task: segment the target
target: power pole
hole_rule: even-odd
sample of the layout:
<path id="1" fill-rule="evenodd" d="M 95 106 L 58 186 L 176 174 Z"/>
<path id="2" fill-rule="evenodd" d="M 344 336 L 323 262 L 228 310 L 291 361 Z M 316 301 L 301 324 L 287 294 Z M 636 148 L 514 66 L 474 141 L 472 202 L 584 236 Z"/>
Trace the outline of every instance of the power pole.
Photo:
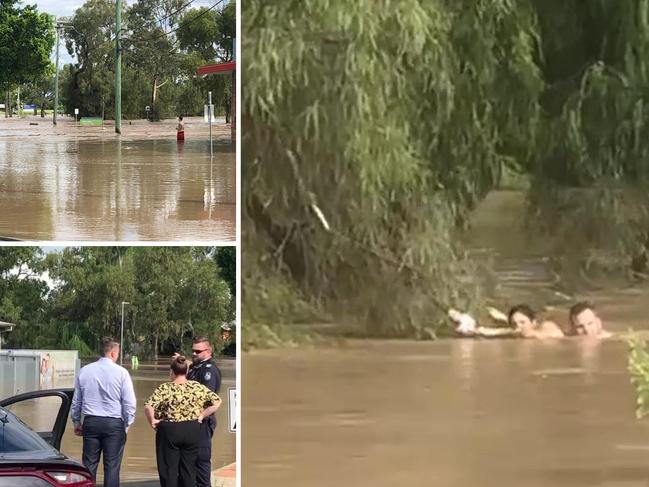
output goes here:
<path id="1" fill-rule="evenodd" d="M 121 0 L 116 0 L 116 50 L 115 73 L 115 131 L 117 134 L 121 134 Z"/>
<path id="2" fill-rule="evenodd" d="M 57 118 L 59 95 L 59 54 L 60 34 L 61 25 L 57 20 L 56 24 L 56 61 L 55 84 L 55 97 L 54 106 L 53 121 L 53 125 L 57 125 Z"/>

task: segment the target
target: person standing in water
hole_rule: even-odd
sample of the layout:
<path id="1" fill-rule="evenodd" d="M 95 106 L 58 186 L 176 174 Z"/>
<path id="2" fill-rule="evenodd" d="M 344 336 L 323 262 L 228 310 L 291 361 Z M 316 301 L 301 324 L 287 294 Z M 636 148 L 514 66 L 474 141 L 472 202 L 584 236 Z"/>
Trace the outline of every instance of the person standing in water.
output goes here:
<path id="1" fill-rule="evenodd" d="M 176 128 L 177 132 L 177 141 L 179 142 L 184 141 L 184 126 L 183 117 L 179 115 L 178 119 L 178 123 Z"/>

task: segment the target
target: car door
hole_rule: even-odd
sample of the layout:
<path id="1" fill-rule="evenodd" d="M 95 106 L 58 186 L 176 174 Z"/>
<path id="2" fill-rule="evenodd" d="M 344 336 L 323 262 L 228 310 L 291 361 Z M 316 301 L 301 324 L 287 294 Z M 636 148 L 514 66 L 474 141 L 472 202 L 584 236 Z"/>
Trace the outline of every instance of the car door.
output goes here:
<path id="1" fill-rule="evenodd" d="M 59 451 L 61 441 L 67 422 L 72 400 L 74 389 L 70 388 L 55 389 L 27 392 L 0 401 L 0 406 L 9 411 L 19 418 L 47 442 Z"/>

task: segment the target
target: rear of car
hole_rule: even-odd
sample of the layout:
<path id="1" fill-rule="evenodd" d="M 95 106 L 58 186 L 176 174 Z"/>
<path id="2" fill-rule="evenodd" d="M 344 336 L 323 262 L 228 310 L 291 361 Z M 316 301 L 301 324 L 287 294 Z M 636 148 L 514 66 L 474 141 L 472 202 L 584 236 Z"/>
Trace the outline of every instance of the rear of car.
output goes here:
<path id="1" fill-rule="evenodd" d="M 53 444 L 60 446 L 61 433 L 53 435 L 49 432 L 40 434 L 35 432 L 13 413 L 0 406 L 0 487 L 90 487 L 95 485 L 87 469 L 77 462 L 67 457 L 58 451 Z M 49 438 L 50 442 L 46 441 L 43 437 Z M 63 415 L 64 411 L 58 411 Z"/>

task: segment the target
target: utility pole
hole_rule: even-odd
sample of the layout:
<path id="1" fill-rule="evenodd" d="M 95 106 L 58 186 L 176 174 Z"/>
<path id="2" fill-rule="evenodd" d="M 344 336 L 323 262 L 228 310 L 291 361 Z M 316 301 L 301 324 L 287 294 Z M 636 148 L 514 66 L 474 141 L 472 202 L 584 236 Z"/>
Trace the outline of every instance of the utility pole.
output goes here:
<path id="1" fill-rule="evenodd" d="M 123 354 L 125 349 L 124 344 L 124 306 L 127 304 L 131 304 L 128 302 L 122 301 L 121 306 L 121 321 L 120 344 L 120 366 L 124 365 L 123 364 Z"/>
<path id="2" fill-rule="evenodd" d="M 115 131 L 117 134 L 121 134 L 121 0 L 116 0 L 116 49 L 115 72 Z"/>
<path id="3" fill-rule="evenodd" d="M 59 98 L 59 56 L 60 34 L 61 24 L 56 20 L 56 61 L 55 84 L 55 97 L 54 106 L 53 121 L 53 125 L 57 126 L 57 117 Z"/>

